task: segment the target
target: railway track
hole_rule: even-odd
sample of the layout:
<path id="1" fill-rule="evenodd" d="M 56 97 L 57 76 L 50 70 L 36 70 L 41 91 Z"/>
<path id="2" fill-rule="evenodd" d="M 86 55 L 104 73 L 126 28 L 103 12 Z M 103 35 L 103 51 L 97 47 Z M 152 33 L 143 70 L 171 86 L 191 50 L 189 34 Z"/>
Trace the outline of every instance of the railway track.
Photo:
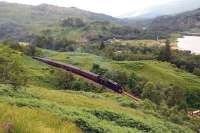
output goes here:
<path id="1" fill-rule="evenodd" d="M 124 96 L 126 96 L 132 99 L 136 102 L 140 101 L 140 99 L 125 91 L 124 90 L 122 86 L 115 82 L 111 80 L 101 77 L 101 76 L 88 71 L 82 70 L 80 68 L 73 66 L 69 64 L 65 64 L 60 62 L 55 61 L 45 58 L 35 57 L 31 57 L 34 59 L 47 64 L 54 67 L 59 68 L 72 73 L 80 76 L 87 79 L 92 81 L 103 86 L 104 86 L 109 89 L 115 92 Z"/>

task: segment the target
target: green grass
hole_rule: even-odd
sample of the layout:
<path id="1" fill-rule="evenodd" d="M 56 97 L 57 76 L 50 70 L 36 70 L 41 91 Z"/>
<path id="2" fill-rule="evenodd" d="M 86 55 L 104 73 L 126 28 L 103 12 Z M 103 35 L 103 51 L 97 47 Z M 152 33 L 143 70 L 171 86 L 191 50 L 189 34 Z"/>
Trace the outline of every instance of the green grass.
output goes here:
<path id="1" fill-rule="evenodd" d="M 118 102 L 102 95 L 95 98 L 88 95 L 71 91 L 65 91 L 51 90 L 35 86 L 30 86 L 17 92 L 13 90 L 7 86 L 1 85 L 0 90 L 1 90 L 0 103 L 5 103 L 0 105 L 4 106 L 13 105 L 9 108 L 16 108 L 14 109 L 7 109 L 11 111 L 22 113 L 21 109 L 22 110 L 26 110 L 25 112 L 19 120 L 18 123 L 14 120 L 8 117 L 0 118 L 4 122 L 9 121 L 18 128 L 19 125 L 20 129 L 21 127 L 20 132 L 24 131 L 28 128 L 30 131 L 34 126 L 39 127 L 36 123 L 32 125 L 31 122 L 41 121 L 42 125 L 47 124 L 40 129 L 45 131 L 44 127 L 50 124 L 49 127 L 53 132 L 54 128 L 60 128 L 65 131 L 65 127 L 60 124 L 57 125 L 56 121 L 52 119 L 61 118 L 60 119 L 63 123 L 67 122 L 72 126 L 74 131 L 78 132 L 79 131 L 78 127 L 82 129 L 85 132 L 97 132 L 126 133 L 130 132 L 132 133 L 149 131 L 157 133 L 164 132 L 183 132 L 188 133 L 193 131 L 188 128 L 183 127 L 166 121 L 155 117 L 149 114 L 146 114 L 138 110 L 132 108 L 126 107 L 121 106 Z M 34 111 L 38 112 L 38 117 L 34 117 L 34 112 Z M 45 119 L 40 114 L 45 113 Z M 51 114 L 55 114 L 55 116 L 51 119 Z M 76 123 L 76 126 L 73 126 L 72 123 Z M 59 119 L 58 119 L 57 123 L 60 123 Z M 28 122 L 30 118 L 32 121 Z M 26 127 L 28 123 L 30 126 Z M 8 89 L 11 92 L 7 92 Z M 3 112 L 9 112 L 8 110 Z M 26 121 L 23 123 L 21 122 Z M 32 111 L 32 113 L 29 112 Z"/>
<path id="2" fill-rule="evenodd" d="M 80 53 L 60 52 L 56 52 L 45 50 L 45 55 L 52 59 L 67 63 L 72 64 L 79 67 L 83 69 L 89 70 L 93 67 L 92 66 L 93 63 L 100 64 L 102 68 L 103 67 L 109 69 L 114 70 L 114 69 L 122 71 L 126 71 L 127 73 L 134 72 L 143 78 L 144 78 L 155 83 L 159 83 L 165 85 L 169 85 L 171 84 L 179 86 L 187 90 L 199 90 L 200 82 L 200 78 L 194 75 L 179 69 L 174 66 L 170 64 L 165 62 L 151 61 L 115 61 L 94 55 L 85 53 Z"/>
<path id="3" fill-rule="evenodd" d="M 4 124 L 10 124 L 16 133 L 52 133 L 56 132 L 82 133 L 82 132 L 89 133 L 140 133 L 144 132 L 161 133 L 193 133 L 194 131 L 187 126 L 188 124 L 184 123 L 180 125 L 175 124 L 161 117 L 157 117 L 151 113 L 146 113 L 138 107 L 138 105 L 133 102 L 128 98 L 123 97 L 117 94 L 108 92 L 104 93 L 97 93 L 77 91 L 63 91 L 51 85 L 51 74 L 50 72 L 52 68 L 42 63 L 35 61 L 29 57 L 16 53 L 16 54 L 20 55 L 21 62 L 26 69 L 29 78 L 28 85 L 21 88 L 22 89 L 15 90 L 9 85 L 0 84 L 0 132 L 4 132 L 5 130 Z M 43 51 L 51 58 L 76 65 L 89 70 L 93 63 L 98 63 L 109 69 L 118 69 L 127 71 L 134 71 L 138 73 L 146 66 L 151 64 L 145 61 L 137 62 L 117 62 L 113 61 L 89 54 L 75 53 L 61 53 L 45 50 Z M 163 66 L 158 66 L 158 68 L 167 69 Z M 184 72 L 179 72 L 185 75 L 188 75 Z M 172 66 L 168 66 L 174 69 L 175 70 Z M 197 81 L 199 79 L 195 77 Z"/>
<path id="4" fill-rule="evenodd" d="M 39 109 L 35 109 L 37 108 L 32 109 L 27 107 L 20 107 L 8 105 L 9 104 L 0 103 L 0 115 L 1 113 L 0 120 L 0 124 L 2 128 L 0 128 L 0 133 L 6 133 L 6 130 L 12 130 L 17 133 L 67 133 L 65 132 L 74 133 L 72 132 L 82 133 L 80 129 L 76 127 L 77 126 L 73 123 L 68 121 L 62 121 L 59 117 L 52 113 Z M 4 126 L 7 124 L 11 124 L 9 128 Z"/>

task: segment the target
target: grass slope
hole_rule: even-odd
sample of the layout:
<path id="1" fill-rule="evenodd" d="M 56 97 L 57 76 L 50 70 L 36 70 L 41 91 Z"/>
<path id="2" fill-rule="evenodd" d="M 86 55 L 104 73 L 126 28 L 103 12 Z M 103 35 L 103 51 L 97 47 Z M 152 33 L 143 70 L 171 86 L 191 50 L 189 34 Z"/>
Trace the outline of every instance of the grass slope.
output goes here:
<path id="1" fill-rule="evenodd" d="M 90 133 L 139 133 L 146 132 L 159 133 L 163 132 L 168 133 L 193 133 L 194 131 L 183 125 L 177 125 L 166 120 L 144 112 L 134 106 L 129 106 L 135 104 L 128 99 L 115 94 L 109 93 L 97 94 L 89 92 L 85 92 L 65 91 L 57 90 L 51 85 L 50 72 L 51 68 L 46 65 L 33 60 L 29 57 L 21 55 L 21 61 L 28 72 L 29 82 L 28 86 L 25 86 L 18 90 L 15 90 L 9 85 L 0 84 L 0 132 L 5 132 L 6 129 L 13 130 L 17 133 L 41 133 L 47 132 L 50 133 L 60 133 L 64 132 L 75 133 L 83 133 L 81 132 Z M 114 62 L 92 55 L 75 53 L 76 54 L 68 53 L 59 53 L 50 51 L 46 51 L 50 57 L 80 66 L 89 69 L 91 64 L 96 61 L 100 63 L 101 61 L 103 66 L 116 69 L 125 63 L 121 64 Z M 140 70 L 146 62 L 136 62 L 133 66 L 134 70 Z M 19 55 L 21 53 L 14 53 Z M 125 69 L 127 66 L 121 68 Z"/>
<path id="2" fill-rule="evenodd" d="M 194 75 L 184 71 L 177 68 L 173 65 L 166 62 L 150 61 L 115 61 L 94 55 L 85 53 L 76 53 L 56 52 L 47 50 L 43 50 L 45 51 L 45 55 L 52 59 L 72 64 L 81 68 L 84 69 L 90 70 L 92 68 L 92 64 L 95 63 L 99 64 L 103 67 L 109 69 L 113 69 L 125 71 L 130 72 L 134 72 L 141 76 L 141 77 L 146 79 L 155 83 L 160 83 L 166 85 L 168 85 L 173 84 L 181 87 L 186 89 L 187 90 L 199 90 L 200 82 L 200 78 Z"/>

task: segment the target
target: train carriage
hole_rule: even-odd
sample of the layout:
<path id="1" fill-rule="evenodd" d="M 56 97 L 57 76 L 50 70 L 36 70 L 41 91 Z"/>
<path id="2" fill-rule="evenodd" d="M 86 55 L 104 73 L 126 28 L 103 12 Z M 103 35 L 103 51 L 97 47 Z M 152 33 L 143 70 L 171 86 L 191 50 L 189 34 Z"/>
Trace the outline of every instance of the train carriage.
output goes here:
<path id="1" fill-rule="evenodd" d="M 70 65 L 54 61 L 50 60 L 45 58 L 33 57 L 35 59 L 43 62 L 58 68 L 61 68 L 65 70 L 81 76 L 85 78 L 95 82 L 108 88 L 118 93 L 123 93 L 123 88 L 117 83 L 111 80 L 104 78 L 99 75 L 92 73 L 93 72 L 84 71 L 77 67 Z"/>

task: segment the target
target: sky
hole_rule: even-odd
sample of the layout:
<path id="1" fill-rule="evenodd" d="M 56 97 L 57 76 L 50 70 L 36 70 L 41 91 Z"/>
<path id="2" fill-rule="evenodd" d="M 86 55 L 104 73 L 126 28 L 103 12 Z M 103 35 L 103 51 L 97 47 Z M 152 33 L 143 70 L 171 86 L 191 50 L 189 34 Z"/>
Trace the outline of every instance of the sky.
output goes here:
<path id="1" fill-rule="evenodd" d="M 136 11 L 144 9 L 149 7 L 174 1 L 177 1 L 175 0 L 4 0 L 2 1 L 19 3 L 33 5 L 38 5 L 43 3 L 56 5 L 58 6 L 71 7 L 75 7 L 86 10 L 98 13 L 102 13 L 116 17 L 120 16 L 127 13 Z"/>

